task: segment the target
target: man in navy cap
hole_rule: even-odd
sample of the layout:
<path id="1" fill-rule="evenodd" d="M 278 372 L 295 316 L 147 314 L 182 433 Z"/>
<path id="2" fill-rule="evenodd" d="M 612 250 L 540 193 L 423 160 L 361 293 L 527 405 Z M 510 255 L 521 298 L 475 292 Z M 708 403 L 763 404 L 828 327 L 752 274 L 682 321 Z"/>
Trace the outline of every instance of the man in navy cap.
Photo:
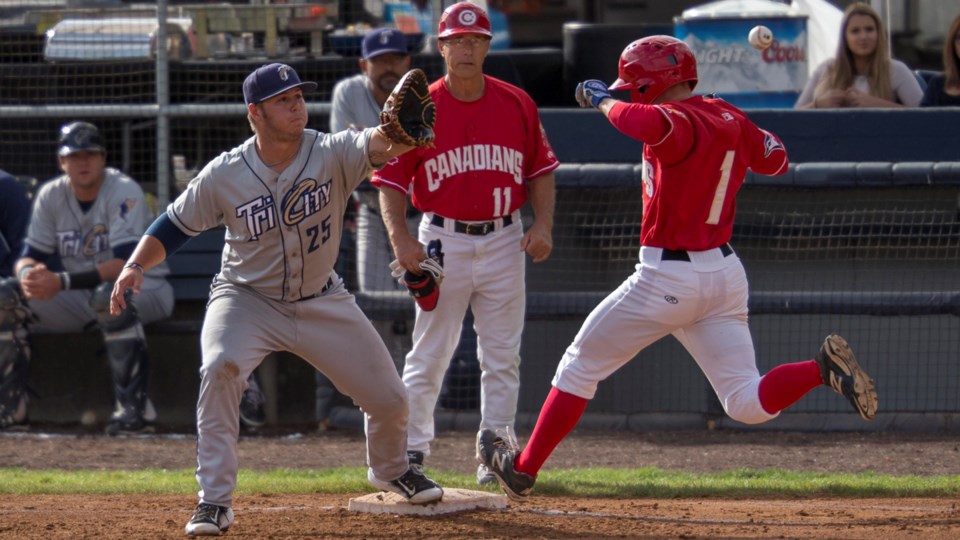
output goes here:
<path id="1" fill-rule="evenodd" d="M 225 227 L 225 243 L 220 270 L 213 279 L 200 338 L 201 349 L 200 384 L 197 406 L 197 478 L 200 501 L 184 532 L 187 536 L 219 535 L 234 523 L 233 494 L 238 478 L 239 403 L 249 376 L 271 351 L 289 351 L 324 373 L 362 409 L 367 440 L 367 478 L 376 488 L 398 494 L 413 505 L 440 501 L 444 490 L 409 462 L 406 452 L 407 399 L 405 389 L 388 351 L 334 269 L 338 257 L 343 218 L 352 191 L 377 168 L 414 147 L 389 138 L 379 124 L 360 131 L 342 131 L 332 135 L 305 128 L 310 120 L 304 93 L 316 89 L 316 83 L 301 80 L 291 65 L 269 64 L 251 73 L 242 86 L 253 137 L 210 161 L 147 230 L 125 264 L 110 297 L 110 313 L 120 313 L 126 306 L 129 290 L 140 291 L 143 276 L 192 237 L 212 228 Z"/>
<path id="2" fill-rule="evenodd" d="M 378 28 L 366 33 L 361 46 L 362 57 L 358 60 L 360 73 L 338 81 L 333 90 L 329 132 L 334 133 L 347 129 L 362 129 L 379 124 L 379 114 L 387 98 L 403 74 L 410 69 L 411 59 L 408 53 L 406 35 L 394 28 Z M 354 191 L 354 197 L 359 203 L 356 221 L 357 285 L 360 291 L 400 290 L 397 282 L 391 275 L 389 264 L 393 257 L 386 230 L 379 212 L 379 199 L 377 190 Z M 336 391 L 319 372 L 317 378 L 317 418 L 321 431 L 330 425 Z M 403 361 L 403 346 L 394 340 L 400 339 L 405 321 L 374 321 L 375 326 L 392 351 L 397 350 L 395 361 Z M 415 229 L 420 213 L 413 209 L 414 216 L 409 221 Z"/>
<path id="3" fill-rule="evenodd" d="M 410 58 L 405 35 L 397 29 L 389 28 L 378 28 L 367 33 L 362 42 L 361 50 L 362 56 L 357 62 L 361 73 L 338 81 L 334 87 L 333 91 L 330 127 L 333 133 L 349 128 L 362 129 L 379 123 L 379 114 L 387 98 L 403 74 L 410 70 Z"/>

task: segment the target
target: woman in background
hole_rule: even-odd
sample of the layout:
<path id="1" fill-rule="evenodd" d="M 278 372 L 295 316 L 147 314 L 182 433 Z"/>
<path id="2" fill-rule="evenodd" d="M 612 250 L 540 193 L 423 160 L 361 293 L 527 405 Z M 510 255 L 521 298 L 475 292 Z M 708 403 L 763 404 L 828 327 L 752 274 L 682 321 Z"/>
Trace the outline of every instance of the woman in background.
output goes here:
<path id="1" fill-rule="evenodd" d="M 841 27 L 841 38 L 835 58 L 822 63 L 814 72 L 797 101 L 795 108 L 875 107 L 881 108 L 916 107 L 924 94 L 912 71 L 902 62 L 891 58 L 886 31 L 877 12 L 867 4 L 857 2 L 850 5 L 845 11 Z"/>
<path id="2" fill-rule="evenodd" d="M 929 81 L 920 106 L 960 106 L 960 14 L 953 21 L 948 32 L 945 37 L 943 49 L 943 73 L 934 75 Z"/>

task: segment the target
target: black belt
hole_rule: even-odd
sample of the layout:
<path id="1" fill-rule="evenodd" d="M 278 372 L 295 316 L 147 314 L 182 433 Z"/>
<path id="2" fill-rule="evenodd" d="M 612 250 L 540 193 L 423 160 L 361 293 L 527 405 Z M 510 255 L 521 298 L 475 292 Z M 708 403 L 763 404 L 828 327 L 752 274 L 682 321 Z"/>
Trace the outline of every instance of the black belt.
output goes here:
<path id="1" fill-rule="evenodd" d="M 330 277 L 327 282 L 321 290 L 317 293 L 306 297 L 302 297 L 294 302 L 298 302 L 312 299 L 317 297 L 321 295 L 330 289 L 334 286 L 334 281 L 332 277 Z"/>
<path id="2" fill-rule="evenodd" d="M 662 249 L 661 261 L 684 261 L 689 262 L 691 260 L 687 251 L 681 250 Z M 733 251 L 732 247 L 727 242 L 719 247 L 720 250 L 724 257 L 731 255 Z"/>
<path id="3" fill-rule="evenodd" d="M 440 227 L 444 227 L 446 221 L 453 221 L 454 225 L 453 227 L 455 232 L 469 235 L 482 236 L 486 235 L 496 230 L 497 221 L 478 222 L 468 223 L 449 219 L 435 214 L 431 220 L 431 224 Z M 502 228 L 511 225 L 513 221 L 511 215 L 502 217 Z"/>

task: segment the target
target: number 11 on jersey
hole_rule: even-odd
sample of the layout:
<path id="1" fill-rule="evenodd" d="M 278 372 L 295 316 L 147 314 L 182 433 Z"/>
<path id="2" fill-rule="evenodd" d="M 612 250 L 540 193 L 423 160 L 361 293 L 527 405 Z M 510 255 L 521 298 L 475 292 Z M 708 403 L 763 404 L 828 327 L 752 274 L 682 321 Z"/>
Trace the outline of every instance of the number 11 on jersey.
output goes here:
<path id="1" fill-rule="evenodd" d="M 511 195 L 512 187 L 506 187 L 502 188 L 498 187 L 493 189 L 494 206 L 493 217 L 502 217 L 508 213 L 511 206 Z"/>

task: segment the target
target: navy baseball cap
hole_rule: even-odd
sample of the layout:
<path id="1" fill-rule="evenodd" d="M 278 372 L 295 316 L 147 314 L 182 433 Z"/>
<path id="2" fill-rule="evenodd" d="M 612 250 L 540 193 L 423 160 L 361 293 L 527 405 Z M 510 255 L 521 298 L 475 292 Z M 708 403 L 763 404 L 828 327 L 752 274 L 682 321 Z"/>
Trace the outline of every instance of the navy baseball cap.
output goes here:
<path id="1" fill-rule="evenodd" d="M 104 153 L 105 151 L 99 130 L 95 125 L 87 122 L 78 121 L 63 125 L 60 130 L 58 142 L 59 147 L 58 152 L 58 156 L 67 156 L 79 152 L 95 152 Z"/>
<path id="2" fill-rule="evenodd" d="M 288 65 L 279 63 L 273 63 L 259 68 L 248 75 L 243 84 L 243 91 L 246 104 L 256 104 L 282 93 L 292 88 L 300 87 L 305 91 L 314 91 L 317 87 L 317 83 L 309 81 L 303 83 L 294 69 Z"/>
<path id="3" fill-rule="evenodd" d="M 387 53 L 396 53 L 408 55 L 407 41 L 405 35 L 397 29 L 389 28 L 380 28 L 371 31 L 366 34 L 362 42 L 361 49 L 361 53 L 363 58 L 368 60 L 377 56 Z"/>

